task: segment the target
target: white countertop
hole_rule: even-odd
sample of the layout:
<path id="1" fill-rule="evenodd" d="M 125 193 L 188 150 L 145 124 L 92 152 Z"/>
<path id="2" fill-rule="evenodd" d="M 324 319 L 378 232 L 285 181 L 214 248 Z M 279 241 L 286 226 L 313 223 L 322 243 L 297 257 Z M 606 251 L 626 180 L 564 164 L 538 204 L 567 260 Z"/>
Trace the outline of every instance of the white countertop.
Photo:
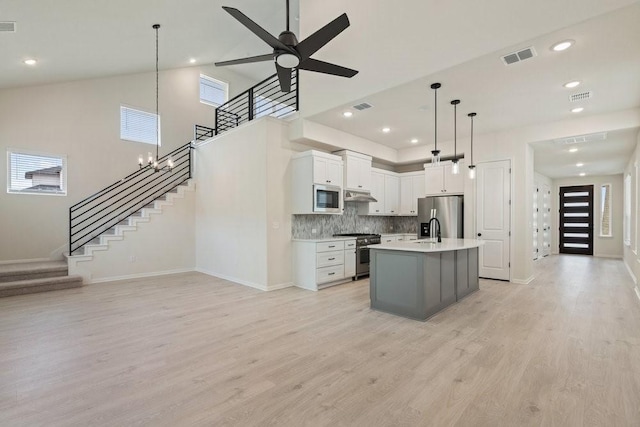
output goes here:
<path id="1" fill-rule="evenodd" d="M 429 239 L 413 241 L 408 241 L 392 242 L 373 245 L 369 245 L 368 247 L 373 250 L 378 249 L 404 251 L 415 252 L 441 252 L 468 249 L 478 247 L 484 244 L 484 241 L 475 239 L 457 239 L 443 238 L 441 243 L 431 243 Z"/>
<path id="2" fill-rule="evenodd" d="M 293 238 L 292 241 L 295 242 L 319 243 L 326 242 L 337 241 L 341 241 L 356 240 L 356 237 L 327 237 L 329 238 L 307 239 L 303 239 Z"/>

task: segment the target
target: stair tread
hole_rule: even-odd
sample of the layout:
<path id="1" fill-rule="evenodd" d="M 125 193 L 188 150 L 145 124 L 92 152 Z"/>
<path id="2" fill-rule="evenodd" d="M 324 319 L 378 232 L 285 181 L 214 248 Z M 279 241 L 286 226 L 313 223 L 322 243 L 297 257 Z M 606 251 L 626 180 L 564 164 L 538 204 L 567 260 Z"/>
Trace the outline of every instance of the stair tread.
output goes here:
<path id="1" fill-rule="evenodd" d="M 64 276 L 47 278 L 20 280 L 9 282 L 0 283 L 0 290 L 6 289 L 10 289 L 31 287 L 49 285 L 58 284 L 68 282 L 78 282 L 80 287 L 82 284 L 82 277 L 77 275 L 67 275 L 69 276 Z"/>
<path id="2" fill-rule="evenodd" d="M 0 276 L 6 276 L 19 275 L 33 273 L 39 273 L 58 272 L 67 270 L 68 266 L 66 261 L 62 260 L 63 261 L 53 261 L 31 262 L 4 264 L 0 264 Z"/>

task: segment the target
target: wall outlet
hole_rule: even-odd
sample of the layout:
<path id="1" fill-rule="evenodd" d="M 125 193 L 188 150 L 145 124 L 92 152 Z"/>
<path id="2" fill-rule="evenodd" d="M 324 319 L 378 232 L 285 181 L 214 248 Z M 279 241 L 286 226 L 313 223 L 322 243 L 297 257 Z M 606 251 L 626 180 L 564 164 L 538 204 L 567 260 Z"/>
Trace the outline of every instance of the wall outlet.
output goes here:
<path id="1" fill-rule="evenodd" d="M 312 234 L 317 234 L 317 229 L 313 228 L 311 231 Z"/>
<path id="2" fill-rule="evenodd" d="M 390 227 L 390 231 L 391 229 L 393 232 L 394 228 L 392 224 Z"/>
<path id="3" fill-rule="evenodd" d="M 132 263 L 136 261 L 136 257 L 135 255 L 131 255 L 130 257 L 129 255 L 129 262 Z"/>
<path id="4" fill-rule="evenodd" d="M 366 227 L 365 225 L 364 230 L 365 231 L 369 231 L 369 227 Z"/>

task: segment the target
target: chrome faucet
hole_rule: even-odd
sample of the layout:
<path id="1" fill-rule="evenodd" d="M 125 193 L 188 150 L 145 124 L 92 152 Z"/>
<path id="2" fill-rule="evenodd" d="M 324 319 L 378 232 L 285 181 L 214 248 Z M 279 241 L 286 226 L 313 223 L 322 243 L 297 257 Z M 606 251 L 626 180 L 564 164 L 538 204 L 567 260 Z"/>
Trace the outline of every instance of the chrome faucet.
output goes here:
<path id="1" fill-rule="evenodd" d="M 437 242 L 440 243 L 442 242 L 441 233 L 441 228 L 439 220 L 435 217 L 432 217 L 428 222 L 428 228 L 430 231 L 432 221 L 436 220 L 435 221 L 437 225 Z"/>

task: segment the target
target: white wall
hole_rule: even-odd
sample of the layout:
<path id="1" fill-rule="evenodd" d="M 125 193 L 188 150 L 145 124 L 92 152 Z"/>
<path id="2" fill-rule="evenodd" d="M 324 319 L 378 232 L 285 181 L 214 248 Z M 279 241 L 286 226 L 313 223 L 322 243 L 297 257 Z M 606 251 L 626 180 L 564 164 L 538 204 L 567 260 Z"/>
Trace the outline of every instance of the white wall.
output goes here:
<path id="1" fill-rule="evenodd" d="M 0 90 L 0 151 L 5 152 L 9 148 L 67 156 L 68 168 L 68 196 L 52 196 L 9 194 L 5 191 L 7 178 L 6 161 L 0 162 L 0 261 L 41 258 L 47 258 L 68 242 L 68 207 L 134 171 L 137 166 L 138 155 L 154 150 L 154 146 L 119 140 L 119 108 L 122 104 L 155 111 L 155 73 L 138 74 L 22 88 Z M 214 125 L 214 108 L 199 102 L 199 72 L 230 82 L 231 96 L 243 91 L 255 83 L 224 69 L 205 66 L 162 71 L 160 75 L 160 111 L 162 119 L 162 140 L 161 155 L 193 139 L 193 124 Z"/>
<path id="2" fill-rule="evenodd" d="M 195 269 L 195 191 L 184 191 L 184 197 L 174 199 L 172 205 L 162 206 L 162 213 L 151 215 L 149 222 L 139 223 L 136 230 L 125 232 L 123 240 L 109 242 L 108 250 L 94 252 L 93 259 L 86 261 L 69 260 L 69 273 L 83 275 L 85 284 L 128 278 L 191 271 Z"/>
<path id="3" fill-rule="evenodd" d="M 638 287 L 638 280 L 640 280 L 640 177 L 638 172 L 640 171 L 640 133 L 638 133 L 636 149 L 630 158 L 623 176 L 631 175 L 631 207 L 631 246 L 623 245 L 623 253 L 624 261 L 636 284 L 636 290 L 640 299 L 640 287 Z"/>
<path id="4" fill-rule="evenodd" d="M 231 131 L 198 146 L 196 153 L 196 267 L 198 271 L 264 290 L 270 290 L 291 285 L 291 224 L 289 160 L 293 152 L 288 145 L 286 124 L 266 117 Z"/>
<path id="5" fill-rule="evenodd" d="M 594 231 L 594 256 L 614 258 L 622 258 L 623 252 L 623 177 L 621 173 L 617 175 L 574 177 L 553 180 L 553 185 L 551 193 L 552 231 L 552 253 L 559 254 L 559 195 L 560 187 L 580 185 L 594 185 Z M 613 237 L 600 237 L 599 232 L 599 226 L 601 218 L 601 211 L 600 188 L 601 184 L 611 184 L 612 193 L 611 206 L 612 230 Z"/>

